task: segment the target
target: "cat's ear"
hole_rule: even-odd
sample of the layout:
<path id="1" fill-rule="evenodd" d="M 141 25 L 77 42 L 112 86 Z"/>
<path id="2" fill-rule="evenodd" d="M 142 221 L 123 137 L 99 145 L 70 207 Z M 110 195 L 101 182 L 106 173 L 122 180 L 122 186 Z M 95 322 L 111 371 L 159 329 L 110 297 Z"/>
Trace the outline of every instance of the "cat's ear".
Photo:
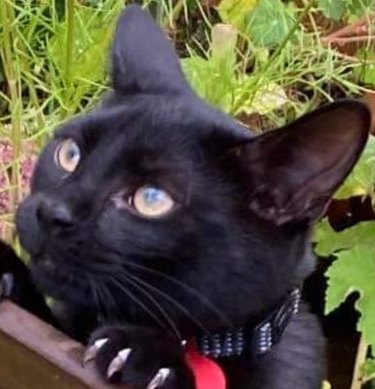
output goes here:
<path id="1" fill-rule="evenodd" d="M 267 219 L 278 225 L 293 222 L 305 221 L 312 222 L 321 216 L 334 192 L 348 175 L 358 159 L 366 143 L 368 137 L 370 125 L 370 113 L 366 106 L 356 101 L 344 100 L 329 105 L 306 115 L 288 126 L 262 135 L 240 147 L 239 153 L 241 172 L 249 186 L 247 201 L 252 211 L 262 218 Z"/>
<path id="2" fill-rule="evenodd" d="M 179 93 L 190 90 L 190 89 L 182 73 L 179 60 L 171 44 L 168 39 L 162 31 L 155 23 L 147 11 L 136 5 L 128 5 L 119 18 L 112 48 L 112 81 L 114 89 L 119 92 L 124 94 L 147 93 Z"/>

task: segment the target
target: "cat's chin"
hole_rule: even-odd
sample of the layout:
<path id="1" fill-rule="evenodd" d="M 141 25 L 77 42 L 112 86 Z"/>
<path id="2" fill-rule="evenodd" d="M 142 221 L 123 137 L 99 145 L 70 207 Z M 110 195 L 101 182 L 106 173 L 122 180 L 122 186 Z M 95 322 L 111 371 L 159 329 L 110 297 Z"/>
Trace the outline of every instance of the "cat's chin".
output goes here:
<path id="1" fill-rule="evenodd" d="M 34 281 L 40 290 L 43 293 L 59 300 L 77 305 L 88 306 L 93 306 L 94 303 L 91 289 L 87 280 L 81 279 L 77 279 L 67 272 L 59 268 L 50 258 L 43 256 L 33 257 L 31 263 L 30 268 Z"/>

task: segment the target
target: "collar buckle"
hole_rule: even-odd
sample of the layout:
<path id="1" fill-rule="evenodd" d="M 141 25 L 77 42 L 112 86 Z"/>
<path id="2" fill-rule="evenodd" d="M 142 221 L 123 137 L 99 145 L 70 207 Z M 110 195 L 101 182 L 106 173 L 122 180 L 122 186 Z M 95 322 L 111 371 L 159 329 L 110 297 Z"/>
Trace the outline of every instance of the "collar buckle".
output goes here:
<path id="1" fill-rule="evenodd" d="M 265 354 L 280 341 L 283 334 L 292 317 L 298 313 L 301 296 L 301 292 L 299 288 L 297 288 L 292 291 L 284 302 L 278 309 L 274 311 L 262 322 L 257 326 L 256 326 L 252 332 L 251 343 L 251 347 L 250 351 L 252 356 L 255 357 Z"/>

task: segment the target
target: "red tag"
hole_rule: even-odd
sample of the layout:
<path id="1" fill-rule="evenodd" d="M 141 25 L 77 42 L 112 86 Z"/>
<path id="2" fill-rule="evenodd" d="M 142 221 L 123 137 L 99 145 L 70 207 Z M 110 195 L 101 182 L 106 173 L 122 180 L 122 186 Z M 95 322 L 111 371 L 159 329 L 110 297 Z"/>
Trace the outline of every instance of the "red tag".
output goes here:
<path id="1" fill-rule="evenodd" d="M 210 359 L 198 353 L 194 348 L 189 346 L 186 353 L 186 359 L 187 363 L 191 369 L 195 377 L 196 385 L 196 389 L 226 389 L 226 383 L 225 376 L 221 368 L 217 363 Z"/>

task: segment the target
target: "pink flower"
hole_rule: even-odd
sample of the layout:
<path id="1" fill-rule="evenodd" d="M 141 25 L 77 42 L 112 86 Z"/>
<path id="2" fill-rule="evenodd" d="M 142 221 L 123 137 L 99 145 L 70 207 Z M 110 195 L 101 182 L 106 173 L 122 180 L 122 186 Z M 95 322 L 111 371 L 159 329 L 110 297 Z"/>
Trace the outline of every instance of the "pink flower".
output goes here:
<path id="1" fill-rule="evenodd" d="M 13 174 L 14 150 L 12 143 L 8 139 L 4 138 L 0 140 L 0 237 L 4 235 L 5 227 L 5 223 L 1 216 L 9 214 L 14 211 L 11 208 L 11 195 L 12 189 L 10 186 L 12 174 Z M 21 145 L 20 170 L 20 187 L 18 188 L 20 195 L 22 198 L 27 195 L 34 166 L 36 159 L 36 154 L 34 145 L 29 141 L 24 141 Z"/>

